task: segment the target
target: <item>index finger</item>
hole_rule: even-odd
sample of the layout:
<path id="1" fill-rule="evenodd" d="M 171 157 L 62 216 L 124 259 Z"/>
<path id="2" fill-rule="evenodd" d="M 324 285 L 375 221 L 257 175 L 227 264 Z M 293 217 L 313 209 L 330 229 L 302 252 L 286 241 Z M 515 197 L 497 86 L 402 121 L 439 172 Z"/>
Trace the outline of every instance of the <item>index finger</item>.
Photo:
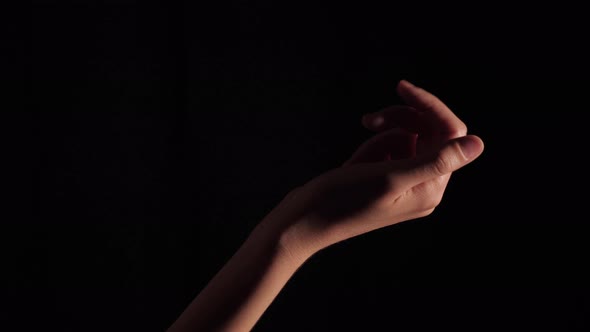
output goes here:
<path id="1" fill-rule="evenodd" d="M 412 84 L 406 80 L 401 80 L 397 87 L 398 94 L 407 104 L 421 111 L 425 114 L 433 133 L 444 136 L 450 139 L 467 135 L 467 127 L 440 99 L 429 92 Z"/>

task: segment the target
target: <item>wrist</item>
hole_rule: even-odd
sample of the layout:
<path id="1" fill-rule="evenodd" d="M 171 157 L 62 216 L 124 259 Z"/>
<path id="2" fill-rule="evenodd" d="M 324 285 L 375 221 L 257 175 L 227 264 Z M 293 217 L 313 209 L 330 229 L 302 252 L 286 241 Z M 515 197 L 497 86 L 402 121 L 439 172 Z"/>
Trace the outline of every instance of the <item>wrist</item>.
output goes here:
<path id="1" fill-rule="evenodd" d="M 314 255 L 320 249 L 314 248 L 311 244 L 312 242 L 307 239 L 296 224 L 293 226 L 287 228 L 280 232 L 278 240 L 278 246 L 280 251 L 284 252 L 284 255 L 296 263 L 302 264 Z"/>
<path id="2" fill-rule="evenodd" d="M 302 230 L 302 223 L 296 222 L 288 223 L 268 217 L 258 224 L 252 235 L 262 241 L 273 241 L 279 254 L 295 264 L 301 265 L 320 250 L 311 245 L 314 241 L 310 241 Z"/>

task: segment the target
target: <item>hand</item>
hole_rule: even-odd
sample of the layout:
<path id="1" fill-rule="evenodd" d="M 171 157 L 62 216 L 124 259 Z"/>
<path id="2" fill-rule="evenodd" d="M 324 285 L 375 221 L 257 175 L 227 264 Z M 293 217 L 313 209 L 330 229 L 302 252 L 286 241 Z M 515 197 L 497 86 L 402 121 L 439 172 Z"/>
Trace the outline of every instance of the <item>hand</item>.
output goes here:
<path id="1" fill-rule="evenodd" d="M 363 125 L 379 133 L 362 144 L 351 157 L 341 167 L 328 171 L 289 193 L 265 219 L 281 224 L 284 233 L 282 242 L 294 256 L 306 257 L 330 245 L 367 232 L 407 220 L 423 217 L 431 214 L 441 201 L 451 173 L 477 158 L 483 152 L 483 141 L 476 136 L 467 135 L 467 128 L 442 101 L 432 94 L 405 81 L 398 83 L 397 91 L 407 105 L 392 106 L 363 118 Z"/>
<path id="2" fill-rule="evenodd" d="M 466 136 L 466 127 L 439 99 L 424 90 L 403 81 L 398 85 L 398 92 L 409 106 L 394 106 L 372 115 L 363 121 L 367 127 L 379 133 L 360 146 L 350 159 L 341 166 L 317 177 L 289 193 L 256 227 L 242 246 L 199 294 L 168 330 L 171 331 L 250 331 L 283 287 L 305 260 L 319 250 L 337 242 L 389 225 L 430 214 L 439 203 L 451 173 L 475 159 L 483 150 L 483 142 L 475 136 Z"/>

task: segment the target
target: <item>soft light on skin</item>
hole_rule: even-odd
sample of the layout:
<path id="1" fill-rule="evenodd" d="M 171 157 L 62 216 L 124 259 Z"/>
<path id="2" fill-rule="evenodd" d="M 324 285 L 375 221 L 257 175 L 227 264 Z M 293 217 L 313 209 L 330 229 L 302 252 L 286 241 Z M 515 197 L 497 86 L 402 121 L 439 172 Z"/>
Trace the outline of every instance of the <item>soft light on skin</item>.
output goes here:
<path id="1" fill-rule="evenodd" d="M 397 87 L 398 93 L 409 106 L 392 106 L 372 114 L 371 119 L 363 118 L 363 125 L 377 134 L 362 144 L 342 166 L 324 173 L 290 192 L 256 227 L 242 246 L 193 301 L 170 328 L 167 332 L 213 331 L 249 332 L 287 282 L 304 262 L 317 252 L 329 246 L 353 237 L 401 222 L 426 216 L 432 213 L 441 201 L 451 173 L 470 163 L 484 151 L 483 141 L 475 135 L 466 135 L 467 128 L 442 101 L 427 91 L 402 80 Z"/>
<path id="2" fill-rule="evenodd" d="M 363 123 L 368 127 L 378 128 L 380 126 L 384 123 L 384 118 L 380 115 L 374 115 L 368 114 L 363 117 Z"/>

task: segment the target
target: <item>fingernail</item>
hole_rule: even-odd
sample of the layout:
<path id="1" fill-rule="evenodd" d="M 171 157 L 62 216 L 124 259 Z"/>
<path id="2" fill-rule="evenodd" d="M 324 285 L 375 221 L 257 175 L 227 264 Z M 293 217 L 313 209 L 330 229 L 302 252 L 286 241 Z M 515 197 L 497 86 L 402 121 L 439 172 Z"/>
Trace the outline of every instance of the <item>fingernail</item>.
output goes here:
<path id="1" fill-rule="evenodd" d="M 473 139 L 469 139 L 465 138 L 460 141 L 460 143 L 461 149 L 464 155 L 467 159 L 471 159 L 475 157 L 479 152 L 479 144 Z"/>
<path id="2" fill-rule="evenodd" d="M 378 127 L 384 123 L 384 119 L 382 115 L 366 114 L 365 114 L 362 119 L 365 124 L 371 127 Z"/>

